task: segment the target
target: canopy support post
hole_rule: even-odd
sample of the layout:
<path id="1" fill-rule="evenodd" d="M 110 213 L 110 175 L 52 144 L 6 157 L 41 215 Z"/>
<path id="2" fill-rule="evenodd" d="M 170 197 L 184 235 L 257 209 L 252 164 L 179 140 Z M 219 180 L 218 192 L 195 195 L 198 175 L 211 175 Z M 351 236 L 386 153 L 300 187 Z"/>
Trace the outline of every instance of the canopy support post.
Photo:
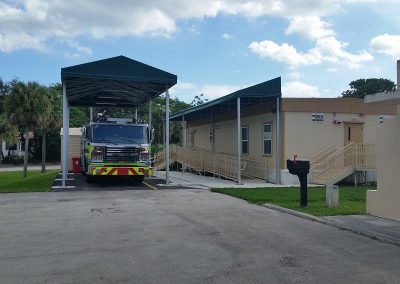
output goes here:
<path id="1" fill-rule="evenodd" d="M 169 91 L 167 88 L 166 93 L 166 103 L 165 108 L 166 106 L 166 110 L 165 117 L 166 115 L 165 124 L 165 144 L 166 150 L 165 148 L 166 154 L 166 183 L 168 186 L 170 182 L 169 178 L 169 174 L 170 156 L 170 143 L 169 138 L 170 140 L 169 129 L 169 124 L 170 120 L 169 115 Z"/>
<path id="2" fill-rule="evenodd" d="M 138 114 L 137 107 L 135 109 L 135 117 L 134 115 L 135 119 L 135 123 L 137 123 L 138 118 Z"/>
<path id="3" fill-rule="evenodd" d="M 186 124 L 185 119 L 183 114 L 182 116 L 182 145 L 184 149 L 184 153 L 186 153 Z M 183 161 L 182 164 L 182 172 L 186 172 L 186 165 Z"/>
<path id="4" fill-rule="evenodd" d="M 278 96 L 276 99 L 276 126 L 275 145 L 275 172 L 276 170 L 275 182 L 276 184 L 280 184 L 280 160 L 281 156 L 280 145 L 281 141 L 280 132 L 280 99 Z"/>
<path id="5" fill-rule="evenodd" d="M 148 117 L 148 125 L 149 132 L 148 134 L 150 138 L 152 126 L 152 102 L 150 98 L 149 102 Z M 151 156 L 151 145 L 148 150 L 149 156 L 150 158 Z M 137 109 L 136 107 L 136 111 L 135 115 L 137 115 Z"/>
<path id="6" fill-rule="evenodd" d="M 66 90 L 66 82 L 63 82 L 62 86 L 63 94 L 63 133 L 62 164 L 62 188 L 66 188 L 66 183 L 68 171 L 68 158 L 69 136 L 69 108 Z"/>
<path id="7" fill-rule="evenodd" d="M 90 122 L 94 121 L 93 120 L 93 107 L 90 107 Z"/>
<path id="8" fill-rule="evenodd" d="M 241 106 L 240 107 L 241 101 L 239 96 L 237 99 L 237 184 L 240 185 L 242 184 L 241 179 L 241 108 L 240 110 Z"/>

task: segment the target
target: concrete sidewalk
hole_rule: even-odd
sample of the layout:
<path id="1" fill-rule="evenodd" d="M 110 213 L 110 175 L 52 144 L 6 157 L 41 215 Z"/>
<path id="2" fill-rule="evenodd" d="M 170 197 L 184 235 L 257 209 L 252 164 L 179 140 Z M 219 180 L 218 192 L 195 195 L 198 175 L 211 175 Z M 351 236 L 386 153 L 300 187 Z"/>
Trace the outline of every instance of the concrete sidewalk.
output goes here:
<path id="1" fill-rule="evenodd" d="M 287 187 L 287 185 L 279 185 L 268 183 L 263 180 L 259 179 L 242 179 L 242 185 L 238 185 L 234 181 L 223 179 L 217 177 L 205 176 L 187 172 L 174 171 L 170 171 L 170 180 L 172 184 L 184 185 L 197 188 L 201 187 L 208 188 L 249 188 L 272 187 Z M 165 171 L 158 171 L 153 174 L 158 178 L 165 179 Z M 297 184 L 293 186 L 298 186 Z"/>
<path id="2" fill-rule="evenodd" d="M 8 172 L 17 171 L 21 171 L 23 170 L 23 166 L 21 165 L 16 166 L 12 165 L 1 165 L 0 168 L 0 172 Z M 59 164 L 46 164 L 46 169 L 48 170 L 52 170 L 57 169 L 61 170 L 61 165 Z M 41 170 L 41 166 L 40 164 L 36 164 L 34 165 L 28 165 L 28 171 L 31 170 Z"/>
<path id="3" fill-rule="evenodd" d="M 170 181 L 172 184 L 183 185 L 195 188 L 203 187 L 206 188 L 246 188 L 285 187 L 299 187 L 299 184 L 289 185 L 280 185 L 269 183 L 265 181 L 260 179 L 242 178 L 242 185 L 239 185 L 234 181 L 223 179 L 217 177 L 207 176 L 186 172 L 174 171 L 170 171 Z M 154 176 L 158 178 L 165 179 L 165 171 L 154 171 Z M 315 185 L 309 184 L 308 186 L 317 186 Z"/>
<path id="4" fill-rule="evenodd" d="M 334 216 L 324 217 L 324 219 L 330 220 L 348 227 L 357 232 L 366 233 L 370 235 L 375 237 L 380 240 L 385 240 L 394 244 L 400 245 L 400 222 L 396 221 L 373 216 L 367 215 L 350 215 L 346 216 Z"/>

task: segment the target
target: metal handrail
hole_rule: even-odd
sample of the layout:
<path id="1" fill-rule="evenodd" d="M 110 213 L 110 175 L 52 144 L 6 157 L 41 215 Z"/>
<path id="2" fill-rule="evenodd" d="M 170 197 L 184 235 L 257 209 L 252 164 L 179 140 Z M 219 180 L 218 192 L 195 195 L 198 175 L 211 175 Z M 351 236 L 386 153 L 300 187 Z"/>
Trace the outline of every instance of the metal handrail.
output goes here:
<path id="1" fill-rule="evenodd" d="M 171 162 L 179 162 L 197 171 L 203 172 L 207 172 L 233 180 L 237 180 L 237 157 L 232 155 L 216 153 L 200 149 L 183 147 L 175 145 L 171 145 L 170 152 Z M 265 179 L 267 176 L 267 172 L 269 169 L 269 165 L 267 160 L 247 157 L 242 157 L 240 167 L 242 175 L 252 177 Z M 165 149 L 153 155 L 154 167 L 156 169 L 165 165 Z"/>

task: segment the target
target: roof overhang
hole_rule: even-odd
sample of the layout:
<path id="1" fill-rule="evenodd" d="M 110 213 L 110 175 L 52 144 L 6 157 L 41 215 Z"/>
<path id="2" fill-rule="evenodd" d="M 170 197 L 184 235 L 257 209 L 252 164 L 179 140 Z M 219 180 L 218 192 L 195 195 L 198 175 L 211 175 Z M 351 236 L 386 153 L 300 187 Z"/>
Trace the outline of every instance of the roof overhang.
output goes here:
<path id="1" fill-rule="evenodd" d="M 119 56 L 64 68 L 61 69 L 61 77 L 62 83 L 66 85 L 67 98 L 70 106 L 96 106 L 119 107 L 136 107 L 141 105 L 153 98 L 160 95 L 177 83 L 177 76 L 167 72 L 123 56 Z"/>
<path id="2" fill-rule="evenodd" d="M 176 113 L 171 116 L 171 120 L 177 121 L 182 119 L 183 116 L 186 121 L 194 120 L 209 116 L 211 112 L 214 114 L 218 114 L 236 109 L 237 105 L 237 98 L 242 98 L 240 103 L 243 108 L 254 105 L 270 101 L 281 97 L 281 77 L 277 77 L 277 78 L 254 85 L 237 91 L 212 101 L 193 107 L 187 109 Z"/>
<path id="3" fill-rule="evenodd" d="M 368 95 L 364 97 L 364 102 L 367 103 L 376 103 L 395 104 L 400 104 L 400 90 L 396 90 L 396 91 L 387 92 L 379 93 L 371 95 Z"/>

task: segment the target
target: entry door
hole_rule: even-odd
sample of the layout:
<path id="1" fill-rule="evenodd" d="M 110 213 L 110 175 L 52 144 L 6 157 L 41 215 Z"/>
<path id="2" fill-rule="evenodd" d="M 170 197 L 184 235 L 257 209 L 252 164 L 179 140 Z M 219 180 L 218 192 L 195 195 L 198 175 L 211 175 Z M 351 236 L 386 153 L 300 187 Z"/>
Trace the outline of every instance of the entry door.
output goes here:
<path id="1" fill-rule="evenodd" d="M 344 145 L 346 145 L 352 142 L 355 143 L 363 143 L 363 124 L 361 123 L 345 123 L 344 126 L 344 132 L 345 130 L 344 137 Z"/>

